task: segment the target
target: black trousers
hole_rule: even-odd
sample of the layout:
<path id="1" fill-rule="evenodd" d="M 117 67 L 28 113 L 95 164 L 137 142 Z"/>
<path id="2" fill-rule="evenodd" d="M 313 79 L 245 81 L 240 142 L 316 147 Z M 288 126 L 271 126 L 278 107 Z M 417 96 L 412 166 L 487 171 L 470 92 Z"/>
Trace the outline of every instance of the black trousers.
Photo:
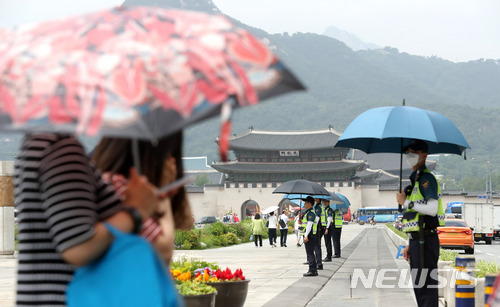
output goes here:
<path id="1" fill-rule="evenodd" d="M 412 274 L 414 290 L 417 302 L 420 307 L 425 306 L 436 307 L 439 305 L 438 294 L 437 264 L 439 256 L 439 239 L 437 234 L 425 237 L 424 250 L 424 255 L 425 267 L 423 271 L 420 267 L 420 245 L 419 240 L 410 240 L 409 243 L 410 265 L 412 272 L 416 272 L 416 274 Z"/>
<path id="2" fill-rule="evenodd" d="M 316 259 L 317 265 L 322 265 L 322 255 L 321 242 L 323 235 L 323 231 L 321 226 L 319 225 L 318 224 L 316 235 L 316 243 L 314 251 Z"/>
<path id="3" fill-rule="evenodd" d="M 283 246 L 286 244 L 288 232 L 288 229 L 280 229 L 280 245 Z"/>
<path id="4" fill-rule="evenodd" d="M 324 238 L 327 254 L 326 258 L 332 258 L 332 246 L 333 232 L 333 228 L 331 225 L 329 229 L 328 228 L 328 233 L 325 233 Z"/>
<path id="5" fill-rule="evenodd" d="M 271 245 L 275 244 L 277 239 L 277 235 L 276 228 L 270 228 L 268 229 L 269 231 L 269 239 L 270 245 Z"/>
<path id="6" fill-rule="evenodd" d="M 317 270 L 317 264 L 315 254 L 315 248 L 317 247 L 316 236 L 311 233 L 311 234 L 308 235 L 308 242 L 304 243 L 306 251 L 307 259 L 309 267 L 309 272 L 316 272 Z"/>
<path id="7" fill-rule="evenodd" d="M 334 255 L 336 255 L 340 256 L 341 254 L 341 244 L 340 244 L 342 228 L 333 228 L 332 231 L 332 238 L 334 249 Z"/>
<path id="8" fill-rule="evenodd" d="M 258 240 L 260 245 L 262 248 L 262 235 L 254 235 L 254 238 L 255 246 L 258 246 Z"/>

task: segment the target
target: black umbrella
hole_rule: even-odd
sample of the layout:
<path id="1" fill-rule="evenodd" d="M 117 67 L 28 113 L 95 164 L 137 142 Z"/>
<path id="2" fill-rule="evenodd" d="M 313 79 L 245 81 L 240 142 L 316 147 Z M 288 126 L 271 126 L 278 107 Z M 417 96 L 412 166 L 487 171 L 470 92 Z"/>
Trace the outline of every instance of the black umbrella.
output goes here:
<path id="1" fill-rule="evenodd" d="M 288 181 L 284 183 L 274 190 L 273 194 L 277 193 L 280 194 L 296 194 L 317 195 L 322 195 L 331 196 L 330 192 L 329 192 L 323 187 L 317 183 L 306 180 L 291 180 L 293 181 Z"/>
<path id="2" fill-rule="evenodd" d="M 284 183 L 274 190 L 273 194 L 277 193 L 278 194 L 291 194 L 312 195 L 322 195 L 331 196 L 331 193 L 329 192 L 323 187 L 317 183 L 306 180 L 291 180 L 293 181 L 288 181 Z M 301 212 L 302 206 L 300 210 Z M 302 198 L 302 196 L 299 197 Z"/>

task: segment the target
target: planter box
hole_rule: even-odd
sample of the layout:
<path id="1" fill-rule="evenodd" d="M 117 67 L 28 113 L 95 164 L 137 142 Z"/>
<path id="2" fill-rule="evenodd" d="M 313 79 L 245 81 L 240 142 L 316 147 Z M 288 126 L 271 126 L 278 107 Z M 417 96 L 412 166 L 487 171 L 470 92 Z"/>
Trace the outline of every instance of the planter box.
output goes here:
<path id="1" fill-rule="evenodd" d="M 242 281 L 220 282 L 207 282 L 206 284 L 214 287 L 217 291 L 217 295 L 215 301 L 215 307 L 241 307 L 244 305 L 248 291 L 248 285 L 251 280 L 246 280 Z"/>
<path id="2" fill-rule="evenodd" d="M 216 298 L 217 292 L 213 292 L 215 293 L 206 294 L 194 295 L 189 295 L 183 296 L 183 297 L 185 301 L 185 307 L 214 307 L 215 305 Z"/>
<path id="3" fill-rule="evenodd" d="M 444 271 L 446 266 L 447 268 L 447 270 L 451 270 L 450 264 L 451 266 L 452 262 L 453 261 L 443 261 L 439 260 L 438 263 L 438 276 L 440 276 L 444 279 L 446 280 L 446 287 L 449 287 L 450 279 L 448 278 L 446 273 Z M 440 297 L 444 297 L 444 288 L 440 287 L 438 290 L 439 296 Z"/>

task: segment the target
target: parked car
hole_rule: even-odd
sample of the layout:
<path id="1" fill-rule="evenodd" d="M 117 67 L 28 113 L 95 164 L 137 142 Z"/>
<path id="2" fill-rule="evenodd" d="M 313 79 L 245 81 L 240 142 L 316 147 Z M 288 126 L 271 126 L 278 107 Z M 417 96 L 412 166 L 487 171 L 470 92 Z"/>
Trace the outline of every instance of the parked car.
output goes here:
<path id="1" fill-rule="evenodd" d="M 464 249 L 466 254 L 474 254 L 474 243 L 473 230 L 469 226 L 467 222 L 463 219 L 455 219 L 445 219 L 445 227 L 437 227 L 437 232 L 439 239 L 441 247 L 447 249 Z"/>
<path id="2" fill-rule="evenodd" d="M 398 216 L 395 220 L 393 224 L 393 227 L 398 230 L 401 231 L 402 231 L 402 220 L 403 216 Z"/>
<path id="3" fill-rule="evenodd" d="M 217 220 L 215 216 L 204 216 L 194 222 L 195 228 L 198 228 L 196 229 L 202 228 L 210 224 L 217 222 Z"/>

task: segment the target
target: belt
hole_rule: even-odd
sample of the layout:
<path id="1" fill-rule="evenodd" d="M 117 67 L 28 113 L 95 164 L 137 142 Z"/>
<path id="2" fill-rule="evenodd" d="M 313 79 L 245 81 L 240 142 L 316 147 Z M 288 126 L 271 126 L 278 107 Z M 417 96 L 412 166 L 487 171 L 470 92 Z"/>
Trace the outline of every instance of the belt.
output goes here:
<path id="1" fill-rule="evenodd" d="M 414 231 L 410 232 L 407 232 L 408 237 L 409 239 L 418 240 L 420 235 L 419 232 L 420 231 Z M 424 230 L 424 237 L 427 237 L 432 236 L 437 234 L 437 230 L 435 229 L 432 229 L 428 230 Z"/>

